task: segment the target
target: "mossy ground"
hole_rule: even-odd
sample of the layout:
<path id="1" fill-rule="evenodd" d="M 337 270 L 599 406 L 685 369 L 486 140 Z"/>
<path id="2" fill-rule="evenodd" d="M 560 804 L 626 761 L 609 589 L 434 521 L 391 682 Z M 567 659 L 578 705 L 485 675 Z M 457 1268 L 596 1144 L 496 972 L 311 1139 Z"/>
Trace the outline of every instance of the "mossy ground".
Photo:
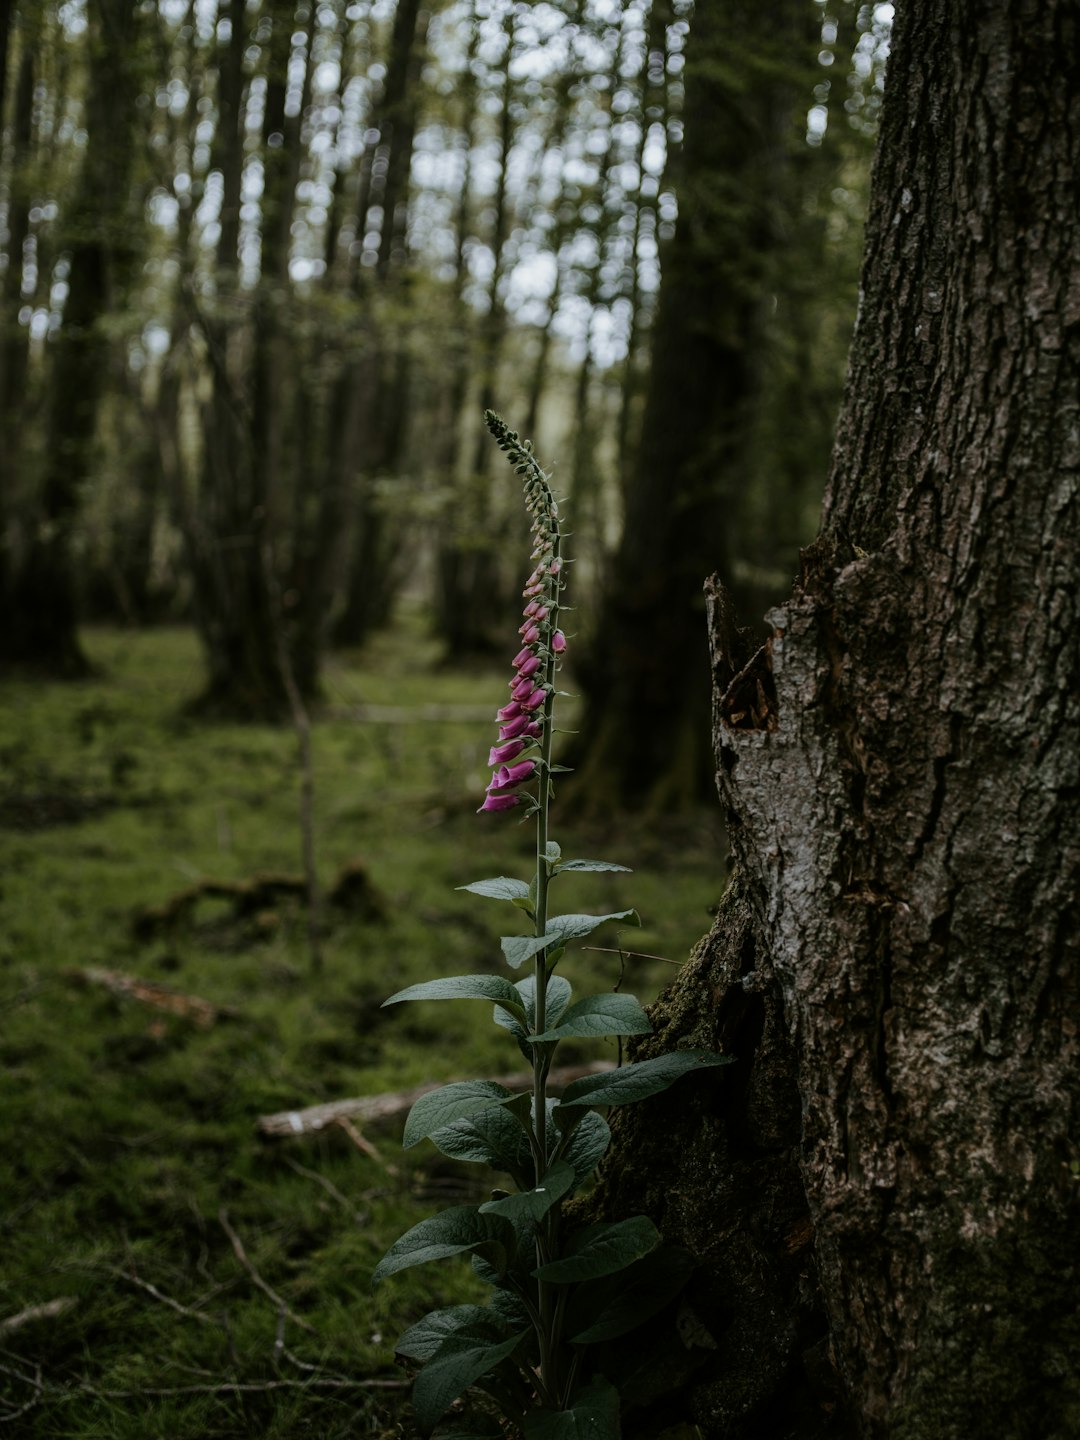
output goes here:
<path id="1" fill-rule="evenodd" d="M 314 730 L 317 851 L 324 885 L 346 861 L 359 860 L 387 906 L 381 922 L 328 912 L 322 973 L 310 973 L 304 913 L 293 903 L 238 921 L 223 902 L 204 899 L 182 926 L 139 939 L 132 918 L 203 878 L 244 880 L 261 871 L 300 871 L 295 736 L 286 728 L 216 725 L 184 717 L 201 677 L 197 644 L 187 631 L 91 632 L 84 639 L 98 674 L 78 684 L 8 683 L 0 694 L 0 1243 L 0 1415 L 7 1435 L 122 1439 L 408 1435 L 408 1412 L 402 1391 L 358 1382 L 397 1381 L 391 1340 L 425 1310 L 471 1296 L 474 1282 L 466 1265 L 425 1266 L 370 1292 L 371 1267 L 396 1235 L 439 1205 L 482 1197 L 487 1176 L 443 1160 L 427 1143 L 402 1156 L 399 1123 L 369 1132 L 383 1163 L 362 1152 L 340 1128 L 285 1141 L 257 1137 L 259 1114 L 434 1081 L 513 1070 L 519 1056 L 480 1004 L 378 1007 L 388 993 L 425 977 L 500 967 L 498 933 L 520 929 L 518 913 L 453 888 L 487 874 L 530 874 L 531 827 L 475 813 L 494 727 L 474 714 L 502 702 L 506 670 L 446 670 L 416 621 L 377 641 L 363 657 L 333 662 Z M 559 909 L 640 909 L 646 928 L 623 933 L 624 944 L 681 962 L 703 930 L 722 887 L 716 817 L 704 814 L 668 828 L 612 816 L 601 833 L 552 828 L 565 850 L 628 863 L 637 874 L 566 876 Z M 208 1028 L 77 980 L 88 967 L 110 968 L 229 1009 Z M 563 967 L 579 991 L 610 988 L 620 973 L 617 956 L 579 951 Z M 648 1000 L 672 973 L 665 964 L 631 960 L 624 984 Z M 262 1279 L 311 1330 L 280 1313 L 237 1259 L 221 1212 Z M 4 1331 L 4 1319 L 65 1296 L 64 1312 Z"/>

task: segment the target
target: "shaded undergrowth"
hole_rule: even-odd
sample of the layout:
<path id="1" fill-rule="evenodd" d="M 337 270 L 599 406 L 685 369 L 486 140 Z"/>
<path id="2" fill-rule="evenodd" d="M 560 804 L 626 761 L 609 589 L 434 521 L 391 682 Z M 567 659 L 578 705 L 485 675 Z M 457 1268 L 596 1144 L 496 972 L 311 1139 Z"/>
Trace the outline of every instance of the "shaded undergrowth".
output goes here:
<path id="1" fill-rule="evenodd" d="M 301 896 L 284 883 L 249 898 L 260 877 L 300 875 L 295 736 L 286 728 L 197 724 L 182 709 L 200 681 L 196 644 L 185 631 L 87 635 L 95 676 L 75 684 L 11 683 L 0 693 L 0 1246 L 0 1418 L 4 1434 L 67 1437 L 349 1437 L 411 1434 L 391 1340 L 429 1309 L 477 1294 L 468 1267 L 404 1277 L 391 1293 L 370 1293 L 369 1273 L 389 1242 L 438 1203 L 474 1199 L 475 1174 L 422 1147 L 401 1155 L 399 1120 L 365 1130 L 338 1126 L 284 1140 L 258 1137 L 258 1115 L 505 1069 L 507 1055 L 474 1005 L 379 1009 L 385 995 L 419 979 L 496 966 L 498 912 L 487 925 L 453 888 L 483 874 L 530 870 L 528 828 L 477 815 L 491 725 L 476 717 L 503 701 L 502 667 L 467 674 L 436 667 L 431 646 L 407 628 L 377 642 L 361 660 L 332 667 L 314 734 L 317 854 L 324 886 L 350 873 L 367 901 L 327 906 L 323 972 L 311 975 Z M 565 837 L 635 867 L 632 897 L 646 924 L 622 938 L 637 951 L 683 961 L 721 891 L 715 818 L 696 815 L 668 831 L 611 816 L 606 833 Z M 644 999 L 674 973 L 661 962 L 592 951 L 571 961 L 578 991 L 611 989 L 623 965 Z M 580 876 L 579 908 L 620 909 L 625 876 Z"/>

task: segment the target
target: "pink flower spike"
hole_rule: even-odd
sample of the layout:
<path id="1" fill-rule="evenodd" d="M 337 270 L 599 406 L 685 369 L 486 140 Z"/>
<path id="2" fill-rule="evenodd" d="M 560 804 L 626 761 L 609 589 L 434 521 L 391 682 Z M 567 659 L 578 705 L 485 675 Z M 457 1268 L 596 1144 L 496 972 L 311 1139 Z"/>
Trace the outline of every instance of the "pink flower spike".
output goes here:
<path id="1" fill-rule="evenodd" d="M 525 608 L 523 612 L 525 617 L 531 617 L 535 616 L 537 611 L 541 608 L 539 600 L 532 600 Z"/>
<path id="2" fill-rule="evenodd" d="M 503 767 L 502 773 L 504 778 L 502 783 L 507 787 L 520 784 L 529 779 L 535 773 L 536 763 L 533 759 L 528 759 L 511 766 Z"/>
<path id="3" fill-rule="evenodd" d="M 539 737 L 542 732 L 542 724 L 535 720 L 528 723 L 524 730 L 521 733 L 526 736 L 533 738 Z"/>
<path id="4" fill-rule="evenodd" d="M 530 623 L 522 632 L 522 637 L 526 645 L 530 645 L 536 642 L 540 636 L 540 632 L 535 624 Z"/>
<path id="5" fill-rule="evenodd" d="M 528 677 L 522 677 L 512 686 L 511 693 L 512 699 L 519 703 L 531 693 L 533 686 L 533 681 Z"/>
<path id="6" fill-rule="evenodd" d="M 514 668 L 519 668 L 532 658 L 534 653 L 530 648 L 526 646 L 520 650 L 514 658 L 512 664 Z"/>
<path id="7" fill-rule="evenodd" d="M 499 737 L 501 741 L 511 740 L 523 735 L 534 735 L 539 733 L 539 725 L 535 731 L 531 728 L 534 722 L 530 722 L 527 715 L 520 713 L 499 728 Z"/>
<path id="8" fill-rule="evenodd" d="M 538 687 L 532 691 L 531 695 L 521 701 L 521 708 L 525 711 L 533 711 L 539 707 L 545 700 L 547 692 L 544 688 Z"/>
<path id="9" fill-rule="evenodd" d="M 541 668 L 542 662 L 539 656 L 530 652 L 528 658 L 524 660 L 518 668 L 520 677 L 525 678 L 532 676 L 537 670 Z"/>
<path id="10" fill-rule="evenodd" d="M 550 642 L 553 653 L 560 654 L 566 650 L 566 638 L 561 630 L 556 630 L 553 634 Z"/>
<path id="11" fill-rule="evenodd" d="M 516 807 L 525 798 L 516 794 L 506 794 L 504 795 L 487 795 L 478 812 L 504 811 Z"/>
<path id="12" fill-rule="evenodd" d="M 546 620 L 548 613 L 548 608 L 545 606 L 541 606 L 535 613 L 534 618 L 535 622 L 539 624 Z"/>
<path id="13" fill-rule="evenodd" d="M 549 573 L 553 575 L 557 574 L 561 571 L 562 565 L 561 558 L 555 558 L 547 568 Z"/>
<path id="14" fill-rule="evenodd" d="M 493 767 L 504 764 L 511 761 L 525 749 L 527 741 L 521 739 L 516 739 L 499 746 L 495 746 L 490 749 L 487 764 Z"/>
<path id="15" fill-rule="evenodd" d="M 521 714 L 522 708 L 516 699 L 506 705 L 500 708 L 496 718 L 500 721 L 504 722 L 512 720 Z"/>

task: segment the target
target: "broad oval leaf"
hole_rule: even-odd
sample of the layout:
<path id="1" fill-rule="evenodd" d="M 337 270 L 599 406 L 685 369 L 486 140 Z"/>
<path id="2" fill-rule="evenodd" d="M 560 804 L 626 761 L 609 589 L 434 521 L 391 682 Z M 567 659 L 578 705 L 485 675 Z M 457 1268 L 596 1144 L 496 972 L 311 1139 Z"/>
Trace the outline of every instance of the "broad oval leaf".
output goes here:
<path id="1" fill-rule="evenodd" d="M 582 1284 L 573 1294 L 566 1312 L 566 1331 L 572 1344 L 592 1344 L 618 1338 L 654 1316 L 679 1294 L 695 1268 L 694 1258 L 680 1246 L 662 1245 L 619 1273 Z"/>
<path id="2" fill-rule="evenodd" d="M 732 1064 L 734 1057 L 703 1050 L 678 1050 L 652 1059 L 623 1066 L 616 1070 L 575 1080 L 567 1087 L 555 1112 L 556 1123 L 562 1128 L 566 1122 L 572 1122 L 574 1110 L 597 1105 L 616 1106 L 634 1103 L 662 1091 L 688 1072 Z"/>
<path id="3" fill-rule="evenodd" d="M 528 900 L 529 888 L 525 882 L 511 877 L 500 876 L 475 882 L 455 888 L 485 897 L 511 901 L 517 899 Z"/>
<path id="4" fill-rule="evenodd" d="M 533 1172 L 533 1158 L 527 1137 L 519 1121 L 501 1105 L 457 1120 L 435 1132 L 429 1137 L 441 1152 L 457 1160 L 490 1165 L 493 1169 L 508 1172 L 523 1189 L 528 1184 Z"/>
<path id="5" fill-rule="evenodd" d="M 524 1433 L 527 1440 L 620 1440 L 619 1398 L 614 1386 L 598 1375 L 576 1395 L 569 1409 L 561 1411 L 537 1410 L 528 1412 L 524 1419 Z"/>
<path id="6" fill-rule="evenodd" d="M 485 1306 L 464 1304 L 432 1311 L 407 1330 L 395 1344 L 395 1355 L 423 1362 L 431 1358 L 451 1335 L 466 1331 L 474 1335 L 485 1335 L 494 1340 L 506 1339 L 510 1328 L 498 1313 Z"/>
<path id="7" fill-rule="evenodd" d="M 534 1276 L 549 1283 L 562 1284 L 593 1279 L 619 1272 L 657 1247 L 660 1241 L 659 1233 L 652 1221 L 642 1215 L 616 1222 L 591 1225 L 571 1237 L 566 1256 L 533 1270 Z"/>
<path id="8" fill-rule="evenodd" d="M 561 847 L 557 842 L 551 841 L 547 841 L 545 848 L 545 857 L 550 864 L 554 864 L 559 862 L 561 855 Z"/>
<path id="9" fill-rule="evenodd" d="M 502 976 L 479 974 L 441 978 L 416 984 L 396 993 L 383 1002 L 383 1008 L 400 1002 L 445 999 L 480 999 L 497 1002 L 513 1014 L 520 1014 L 521 1020 L 525 1018 L 524 1007 L 512 983 Z"/>
<path id="10" fill-rule="evenodd" d="M 403 1137 L 403 1148 L 409 1148 L 456 1120 L 502 1104 L 513 1097 L 513 1092 L 493 1081 L 473 1080 L 452 1083 L 427 1093 L 415 1102 L 406 1121 Z"/>
<path id="11" fill-rule="evenodd" d="M 499 1341 L 459 1334 L 448 1337 L 434 1357 L 427 1362 L 414 1383 L 412 1397 L 414 1410 L 419 1427 L 424 1434 L 430 1432 L 452 1403 L 471 1385 L 512 1355 L 529 1333 L 523 1330 Z"/>
<path id="12" fill-rule="evenodd" d="M 610 1144 L 611 1132 L 606 1120 L 596 1111 L 586 1111 L 566 1143 L 561 1157 L 574 1168 L 577 1185 L 581 1185 L 590 1177 Z M 557 1135 L 557 1131 L 552 1127 L 550 1134 Z"/>
<path id="13" fill-rule="evenodd" d="M 572 859 L 558 864 L 556 868 L 558 874 L 568 871 L 589 872 L 615 872 L 632 873 L 631 868 L 626 866 L 609 862 L 584 859 Z"/>
<path id="14" fill-rule="evenodd" d="M 610 993 L 583 999 L 575 1003 L 562 1015 L 557 1024 L 540 1035 L 530 1037 L 533 1042 L 558 1041 L 569 1037 L 580 1038 L 612 1036 L 625 1036 L 652 1033 L 652 1025 L 636 998 L 628 994 Z"/>
<path id="15" fill-rule="evenodd" d="M 516 1234 L 513 1225 L 502 1216 L 482 1215 L 474 1205 L 450 1208 L 420 1222 L 397 1240 L 378 1263 L 372 1277 L 373 1287 L 390 1274 L 431 1261 L 469 1252 L 480 1253 L 498 1275 L 502 1275 L 515 1252 Z"/>
<path id="16" fill-rule="evenodd" d="M 575 1170 L 567 1161 L 559 1160 L 550 1166 L 539 1185 L 502 1199 L 490 1201 L 480 1206 L 481 1213 L 501 1214 L 512 1221 L 526 1220 L 536 1224 L 575 1185 L 577 1177 Z"/>

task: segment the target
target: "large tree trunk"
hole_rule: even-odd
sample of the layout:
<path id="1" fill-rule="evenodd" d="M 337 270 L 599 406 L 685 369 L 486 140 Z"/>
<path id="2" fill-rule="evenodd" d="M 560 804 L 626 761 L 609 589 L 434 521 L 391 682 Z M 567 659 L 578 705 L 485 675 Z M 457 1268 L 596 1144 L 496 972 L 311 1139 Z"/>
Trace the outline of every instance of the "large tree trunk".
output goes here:
<path id="1" fill-rule="evenodd" d="M 728 1080 L 629 1113 L 599 1206 L 648 1208 L 704 1262 L 688 1302 L 699 1320 L 698 1373 L 672 1402 L 713 1438 L 854 1433 L 882 1440 L 1062 1440 L 1080 1433 L 1080 1332 L 1076 1296 L 1080 1198 L 1080 1098 L 1077 916 L 1080 643 L 1077 616 L 1080 219 L 1076 211 L 1078 22 L 1069 0 L 1049 0 L 1036 11 L 1009 0 L 907 0 L 898 17 L 869 222 L 863 301 L 822 530 L 790 602 L 771 612 L 772 639 L 745 667 L 722 591 L 714 587 L 715 746 L 739 878 L 709 939 L 659 1008 L 656 1047 L 717 1042 L 740 1057 Z"/>

